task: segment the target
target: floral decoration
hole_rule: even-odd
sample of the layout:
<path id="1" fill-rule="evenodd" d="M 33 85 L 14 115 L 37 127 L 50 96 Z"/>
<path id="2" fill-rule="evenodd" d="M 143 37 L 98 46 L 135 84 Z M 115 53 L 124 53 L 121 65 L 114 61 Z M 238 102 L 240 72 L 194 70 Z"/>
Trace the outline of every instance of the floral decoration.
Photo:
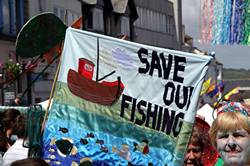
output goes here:
<path id="1" fill-rule="evenodd" d="M 11 77 L 17 77 L 21 72 L 22 74 L 22 65 L 20 63 L 12 61 L 14 60 L 10 58 L 8 61 L 2 64 L 0 64 L 0 68 L 2 68 L 7 72 L 5 73 Z"/>

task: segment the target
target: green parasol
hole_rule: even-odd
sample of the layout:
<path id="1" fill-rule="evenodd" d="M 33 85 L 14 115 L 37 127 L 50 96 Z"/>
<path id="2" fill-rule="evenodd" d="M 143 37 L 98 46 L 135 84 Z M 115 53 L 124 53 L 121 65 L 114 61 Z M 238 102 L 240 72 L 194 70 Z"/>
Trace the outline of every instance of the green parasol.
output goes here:
<path id="1" fill-rule="evenodd" d="M 52 13 L 47 13 L 47 12 L 35 16 L 30 19 L 22 28 L 19 33 L 16 40 L 16 54 L 22 58 L 31 58 L 46 53 L 49 49 L 53 47 L 64 39 L 67 27 L 57 16 Z"/>

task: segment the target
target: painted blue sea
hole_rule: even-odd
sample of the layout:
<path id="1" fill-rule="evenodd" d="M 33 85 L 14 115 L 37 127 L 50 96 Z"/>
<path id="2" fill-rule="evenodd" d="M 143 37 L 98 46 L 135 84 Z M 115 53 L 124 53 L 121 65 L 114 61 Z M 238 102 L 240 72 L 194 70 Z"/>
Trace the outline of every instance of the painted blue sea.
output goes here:
<path id="1" fill-rule="evenodd" d="M 170 139 L 167 143 L 166 139 L 158 139 L 158 141 L 165 141 L 164 144 L 167 148 L 158 146 L 154 136 L 150 132 L 146 134 L 140 128 L 133 127 L 133 125 L 115 121 L 110 117 L 93 114 L 83 110 L 80 110 L 72 106 L 61 104 L 54 102 L 52 106 L 46 126 L 43 139 L 43 158 L 51 165 L 56 166 L 60 165 L 71 166 L 87 163 L 91 163 L 93 165 L 104 166 L 108 165 L 113 166 L 122 166 L 133 165 L 137 166 L 150 165 L 159 166 L 168 165 L 173 165 L 174 158 L 173 153 L 175 145 Z M 147 134 L 147 138 L 143 135 Z"/>

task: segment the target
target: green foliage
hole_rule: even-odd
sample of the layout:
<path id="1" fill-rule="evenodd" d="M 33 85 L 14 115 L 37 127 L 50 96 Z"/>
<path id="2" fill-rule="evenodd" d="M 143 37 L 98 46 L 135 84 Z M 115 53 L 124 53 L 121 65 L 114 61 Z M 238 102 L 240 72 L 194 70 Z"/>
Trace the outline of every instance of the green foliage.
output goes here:
<path id="1" fill-rule="evenodd" d="M 223 79 L 250 79 L 250 70 L 242 69 L 225 69 L 224 67 L 223 72 Z"/>
<path id="2" fill-rule="evenodd" d="M 13 62 L 12 58 L 11 60 L 10 58 L 9 61 L 5 63 L 4 64 L 3 66 L 6 71 L 11 73 L 14 77 L 18 76 L 21 72 L 22 74 L 22 66 L 18 63 Z"/>

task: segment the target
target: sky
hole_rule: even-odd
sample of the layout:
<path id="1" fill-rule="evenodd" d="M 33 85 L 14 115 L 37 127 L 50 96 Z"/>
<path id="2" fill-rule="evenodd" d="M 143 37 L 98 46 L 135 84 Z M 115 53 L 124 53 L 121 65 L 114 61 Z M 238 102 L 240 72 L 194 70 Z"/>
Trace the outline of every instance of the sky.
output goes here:
<path id="1" fill-rule="evenodd" d="M 209 53 L 213 51 L 215 52 L 216 59 L 221 63 L 222 63 L 224 68 L 245 69 L 250 69 L 250 46 L 234 45 L 216 45 L 208 44 L 204 45 L 199 42 L 200 36 L 199 28 L 200 20 L 200 4 L 203 0 L 183 0 L 182 3 L 182 13 L 183 23 L 185 26 L 185 33 L 194 38 L 194 46 L 201 50 L 206 51 Z"/>

